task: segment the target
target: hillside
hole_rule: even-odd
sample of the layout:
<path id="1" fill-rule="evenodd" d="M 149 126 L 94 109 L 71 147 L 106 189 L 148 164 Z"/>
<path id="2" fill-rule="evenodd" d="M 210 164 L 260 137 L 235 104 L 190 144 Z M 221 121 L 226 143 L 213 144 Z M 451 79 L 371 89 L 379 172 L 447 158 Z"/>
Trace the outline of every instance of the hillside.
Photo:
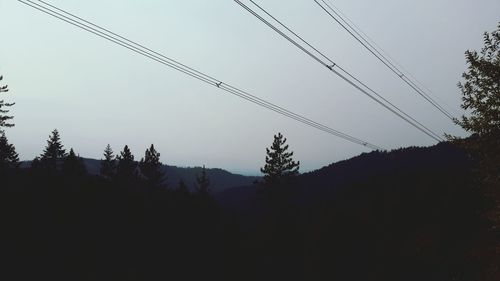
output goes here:
<path id="1" fill-rule="evenodd" d="M 314 171 L 302 174 L 298 177 L 294 189 L 296 200 L 303 203 L 329 199 L 342 189 L 359 184 L 366 184 L 379 179 L 397 179 L 404 176 L 414 178 L 423 178 L 436 173 L 445 178 L 452 176 L 456 171 L 469 171 L 471 164 L 464 152 L 448 143 L 441 143 L 431 147 L 412 147 L 399 149 L 388 152 L 374 151 L 357 156 L 350 159 L 334 163 Z M 244 208 L 245 202 L 248 203 L 255 199 L 257 186 L 239 186 L 214 195 L 223 205 Z M 401 182 L 402 186 L 406 182 Z"/>
<path id="2" fill-rule="evenodd" d="M 222 169 L 216 168 L 207 168 L 207 173 L 210 179 L 211 193 L 217 193 L 236 186 L 245 186 L 250 185 L 260 177 L 246 176 L 232 173 Z M 167 178 L 166 182 L 168 187 L 173 189 L 177 188 L 180 180 L 183 180 L 190 190 L 194 190 L 196 183 L 196 177 L 201 173 L 202 167 L 181 167 L 166 165 L 162 166 Z M 90 175 L 98 175 L 100 170 L 100 160 L 87 158 L 83 158 L 87 170 Z M 26 168 L 31 165 L 30 161 L 24 161 L 20 167 Z"/>

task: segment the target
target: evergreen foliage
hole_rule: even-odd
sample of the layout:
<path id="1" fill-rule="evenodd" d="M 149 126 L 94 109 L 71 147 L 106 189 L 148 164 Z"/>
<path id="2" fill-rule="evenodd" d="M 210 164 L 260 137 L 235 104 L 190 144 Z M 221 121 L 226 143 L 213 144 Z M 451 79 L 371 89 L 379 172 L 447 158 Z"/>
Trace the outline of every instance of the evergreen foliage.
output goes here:
<path id="1" fill-rule="evenodd" d="M 205 166 L 203 166 L 201 172 L 196 179 L 197 187 L 197 193 L 203 195 L 208 195 L 210 192 L 210 180 L 207 174 Z"/>
<path id="2" fill-rule="evenodd" d="M 277 133 L 279 134 L 274 136 L 274 140 L 270 148 L 266 148 L 267 155 L 265 160 L 266 164 L 261 170 L 264 175 L 264 181 L 266 185 L 271 185 L 280 184 L 284 183 L 292 177 L 299 174 L 299 170 L 300 162 L 293 161 L 293 152 L 288 152 L 289 147 L 286 143 L 287 139 L 283 137 L 282 133 Z"/>
<path id="3" fill-rule="evenodd" d="M 111 144 L 108 144 L 105 149 L 103 154 L 105 158 L 101 160 L 100 174 L 103 178 L 108 179 L 108 180 L 113 178 L 116 174 L 117 165 L 113 150 L 112 149 L 110 145 Z"/>
<path id="4" fill-rule="evenodd" d="M 47 141 L 47 145 L 44 150 L 40 158 L 40 162 L 43 167 L 52 170 L 57 170 L 60 166 L 67 154 L 63 147 L 59 133 L 57 129 L 54 129 L 49 137 Z"/>
<path id="5" fill-rule="evenodd" d="M 87 171 L 82 159 L 75 154 L 72 148 L 71 148 L 69 153 L 66 158 L 65 158 L 63 163 L 62 170 L 63 174 L 68 177 L 79 177 L 83 176 L 87 174 Z"/>
<path id="6" fill-rule="evenodd" d="M 6 103 L 4 100 L 0 99 L 0 132 L 3 132 L 2 128 L 5 127 L 13 127 L 14 125 L 13 123 L 9 123 L 9 120 L 13 119 L 13 116 L 6 115 L 9 111 L 9 110 L 5 108 L 13 106 L 16 103 Z M 9 91 L 8 87 L 7 85 L 1 86 L 0 84 L 0 93 L 4 93 Z M 3 76 L 0 76 L 0 81 L 3 80 Z"/>
<path id="7" fill-rule="evenodd" d="M 160 161 L 160 153 L 156 151 L 153 144 L 151 144 L 150 148 L 145 151 L 145 156 L 141 160 L 139 164 L 140 171 L 146 182 L 149 187 L 158 187 L 162 186 L 165 180 L 165 175 L 162 169 L 162 164 Z"/>
<path id="8" fill-rule="evenodd" d="M 14 145 L 9 143 L 7 138 L 4 132 L 0 132 L 0 169 L 7 168 L 15 168 L 19 167 L 19 157 Z"/>
<path id="9" fill-rule="evenodd" d="M 134 160 L 134 157 L 129 148 L 126 144 L 123 150 L 117 158 L 118 159 L 117 170 L 117 179 L 123 182 L 132 183 L 129 181 L 135 181 L 137 177 L 137 164 Z"/>

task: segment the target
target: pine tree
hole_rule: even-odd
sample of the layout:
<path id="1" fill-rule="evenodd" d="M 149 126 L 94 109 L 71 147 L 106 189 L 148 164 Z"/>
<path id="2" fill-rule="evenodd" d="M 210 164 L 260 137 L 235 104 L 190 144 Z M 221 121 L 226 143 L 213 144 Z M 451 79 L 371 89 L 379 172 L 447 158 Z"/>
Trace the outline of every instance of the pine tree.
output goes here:
<path id="1" fill-rule="evenodd" d="M 113 178 L 116 174 L 117 165 L 116 162 L 113 151 L 110 145 L 108 144 L 105 149 L 104 152 L 104 157 L 101 161 L 100 175 L 108 180 Z"/>
<path id="2" fill-rule="evenodd" d="M 83 164 L 83 159 L 80 157 L 76 156 L 73 149 L 71 148 L 69 153 L 67 157 L 65 158 L 63 163 L 62 170 L 64 175 L 72 178 L 75 177 L 79 177 L 83 176 L 87 174 L 87 172 L 84 162 Z"/>
<path id="3" fill-rule="evenodd" d="M 3 132 L 2 128 L 5 127 L 12 127 L 15 125 L 11 123 L 9 123 L 9 120 L 13 119 L 13 116 L 4 115 L 10 111 L 4 108 L 8 107 L 12 107 L 15 103 L 5 103 L 4 100 L 0 100 L 0 132 Z M 8 92 L 9 90 L 7 85 L 3 86 L 0 85 L 0 93 L 4 92 Z M 0 76 L 0 82 L 3 78 L 3 76 Z"/>
<path id="4" fill-rule="evenodd" d="M 132 183 L 137 177 L 137 164 L 134 160 L 134 157 L 129 148 L 126 144 L 123 150 L 117 158 L 118 159 L 117 170 L 117 174 L 116 176 L 119 181 L 127 183 Z"/>
<path id="5" fill-rule="evenodd" d="M 9 144 L 8 140 L 4 132 L 0 132 L 0 169 L 9 168 L 18 168 L 19 166 L 19 159 L 18 155 L 15 150 L 15 146 L 13 144 Z"/>
<path id="6" fill-rule="evenodd" d="M 150 148 L 145 151 L 145 157 L 140 160 L 139 166 L 141 174 L 146 180 L 146 184 L 150 187 L 158 187 L 162 186 L 165 179 L 164 171 L 162 169 L 162 164 L 160 161 L 160 153 L 156 151 L 153 144 L 151 144 Z"/>
<path id="7" fill-rule="evenodd" d="M 286 143 L 286 140 L 280 132 L 277 136 L 275 134 L 273 143 L 270 148 L 266 148 L 267 155 L 265 160 L 266 164 L 261 170 L 264 175 L 264 183 L 267 185 L 277 185 L 282 184 L 287 182 L 290 178 L 299 174 L 299 168 L 300 162 L 296 162 L 292 160 L 293 152 L 287 152 L 289 147 Z"/>
<path id="8" fill-rule="evenodd" d="M 54 129 L 49 137 L 47 141 L 47 145 L 43 153 L 40 157 L 41 165 L 46 168 L 50 170 L 55 170 L 59 168 L 62 162 L 67 155 L 67 154 L 61 143 L 60 135 L 57 129 Z"/>
<path id="9" fill-rule="evenodd" d="M 210 187 L 210 181 L 208 176 L 206 170 L 205 166 L 203 166 L 201 172 L 197 177 L 196 179 L 197 187 L 197 193 L 201 195 L 209 195 L 210 191 L 209 185 Z"/>

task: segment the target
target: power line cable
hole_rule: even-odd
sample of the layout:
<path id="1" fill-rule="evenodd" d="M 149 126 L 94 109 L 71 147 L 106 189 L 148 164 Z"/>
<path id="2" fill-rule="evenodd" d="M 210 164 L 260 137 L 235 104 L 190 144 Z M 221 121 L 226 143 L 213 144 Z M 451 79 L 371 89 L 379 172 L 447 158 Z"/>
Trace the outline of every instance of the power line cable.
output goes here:
<path id="1" fill-rule="evenodd" d="M 454 119 L 453 115 L 447 111 L 447 110 L 431 97 L 420 87 L 416 84 L 400 69 L 395 65 L 383 54 L 368 40 L 359 32 L 347 21 L 328 3 L 324 0 L 320 0 L 323 4 L 319 3 L 318 0 L 314 0 L 314 2 L 344 29 L 366 49 L 410 87 L 418 94 L 447 117 L 453 121 Z"/>
<path id="2" fill-rule="evenodd" d="M 391 112 L 411 125 L 430 137 L 439 142 L 444 140 L 440 136 L 422 124 L 412 117 L 379 94 L 371 88 L 327 57 L 310 44 L 273 16 L 263 8 L 251 0 L 252 3 L 267 15 L 272 18 L 283 27 L 294 35 L 300 40 L 327 60 L 331 65 L 326 63 L 317 56 L 286 34 L 249 7 L 238 0 L 233 0 L 239 5 L 276 32 L 316 61 L 327 68 L 341 78 L 370 98 L 384 107 Z M 358 85 L 345 76 L 347 75 L 361 85 Z M 335 66 L 345 74 L 344 75 L 335 70 Z M 383 100 L 381 101 L 368 92 L 371 92 L 379 98 Z"/>
<path id="3" fill-rule="evenodd" d="M 213 86 L 258 105 L 273 111 L 284 116 L 295 120 L 309 126 L 330 134 L 344 139 L 350 142 L 364 146 L 374 150 L 384 150 L 383 148 L 341 132 L 274 104 L 235 87 L 227 84 L 202 72 L 189 67 L 163 55 L 147 48 L 126 38 L 101 27 L 47 3 L 42 1 L 46 6 L 41 5 L 29 0 L 17 0 L 20 2 L 35 9 L 100 37 L 160 63 Z"/>
<path id="4" fill-rule="evenodd" d="M 457 109 L 452 107 L 445 101 L 438 96 L 434 94 L 432 90 L 427 87 L 421 82 L 409 71 L 396 60 L 378 44 L 344 13 L 343 13 L 341 9 L 334 5 L 331 0 L 327 0 L 329 4 L 334 11 L 338 12 L 340 19 L 344 22 L 356 33 L 364 40 L 368 43 L 371 43 L 373 50 L 380 53 L 384 55 L 387 62 L 390 62 L 399 68 L 398 71 L 402 73 L 406 73 L 405 77 L 410 81 L 414 83 L 425 90 L 421 91 L 425 93 L 427 92 L 429 96 L 433 96 L 440 101 L 443 105 L 447 107 L 449 111 L 454 111 L 452 112 L 456 115 L 450 114 L 452 117 L 456 116 L 460 116 L 461 114 Z"/>

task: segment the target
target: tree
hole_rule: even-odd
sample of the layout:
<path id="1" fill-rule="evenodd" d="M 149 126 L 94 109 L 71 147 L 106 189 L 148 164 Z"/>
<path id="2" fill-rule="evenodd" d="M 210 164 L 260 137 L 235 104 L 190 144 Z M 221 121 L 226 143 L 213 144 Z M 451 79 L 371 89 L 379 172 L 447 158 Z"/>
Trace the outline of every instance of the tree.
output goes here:
<path id="1" fill-rule="evenodd" d="M 462 108 L 470 112 L 470 116 L 462 116 L 460 120 L 456 120 L 456 123 L 472 134 L 470 138 L 463 140 L 455 138 L 452 139 L 461 144 L 468 150 L 478 163 L 478 170 L 484 187 L 487 187 L 487 191 L 494 199 L 500 213 L 500 191 L 498 187 L 500 186 L 500 22 L 497 29 L 491 33 L 484 32 L 484 46 L 480 53 L 474 50 L 468 50 L 465 54 L 468 67 L 467 71 L 462 75 L 464 82 L 460 82 L 458 86 L 461 92 L 463 101 Z M 497 212 L 497 219 L 500 224 L 500 219 Z"/>
<path id="2" fill-rule="evenodd" d="M 299 170 L 300 162 L 296 162 L 292 160 L 293 152 L 288 152 L 289 147 L 286 143 L 287 139 L 283 137 L 282 133 L 277 133 L 279 134 L 274 136 L 274 140 L 270 148 L 266 148 L 266 153 L 265 166 L 260 170 L 264 175 L 264 183 L 269 186 L 282 184 L 287 183 L 289 179 L 299 174 Z"/>
<path id="3" fill-rule="evenodd" d="M 196 179 L 197 187 L 197 193 L 201 195 L 209 195 L 210 191 L 210 187 L 209 189 L 210 184 L 210 180 L 207 174 L 205 166 L 203 166 L 201 172 L 197 177 Z"/>
<path id="4" fill-rule="evenodd" d="M 19 160 L 18 153 L 16 153 L 14 144 L 9 144 L 8 140 L 4 132 L 0 132 L 0 169 L 9 168 L 18 168 L 19 166 Z"/>
<path id="5" fill-rule="evenodd" d="M 462 94 L 462 108 L 471 111 L 471 116 L 462 116 L 461 120 L 457 120 L 457 124 L 461 126 L 467 131 L 477 135 L 479 138 L 497 136 L 500 131 L 500 22 L 498 29 L 491 33 L 485 32 L 484 37 L 484 46 L 480 54 L 474 50 L 469 50 L 465 53 L 468 66 L 467 72 L 463 73 L 464 83 L 459 83 L 458 86 Z"/>
<path id="6" fill-rule="evenodd" d="M 76 156 L 73 149 L 71 148 L 69 153 L 67 157 L 65 158 L 63 163 L 62 170 L 64 175 L 72 178 L 75 177 L 79 177 L 83 176 L 87 174 L 87 171 L 85 166 L 81 157 Z"/>
<path id="7" fill-rule="evenodd" d="M 139 165 L 140 171 L 142 175 L 146 180 L 146 184 L 150 187 L 158 187 L 162 186 L 165 179 L 164 177 L 165 175 L 162 169 L 162 164 L 160 161 L 160 153 L 156 151 L 153 144 L 151 144 L 150 148 L 145 151 L 145 157 L 141 159 Z"/>
<path id="8" fill-rule="evenodd" d="M 466 61 L 468 66 L 467 70 L 462 76 L 465 81 L 458 84 L 462 97 L 462 108 L 468 111 L 469 115 L 456 120 L 457 124 L 472 135 L 466 139 L 461 139 L 448 136 L 451 140 L 465 148 L 470 154 L 477 164 L 475 171 L 481 191 L 492 204 L 492 208 L 486 211 L 486 216 L 490 218 L 492 223 L 491 229 L 496 232 L 498 238 L 500 227 L 500 22 L 497 29 L 491 33 L 484 32 L 484 46 L 480 52 L 469 50 L 465 52 Z M 497 256 L 489 261 L 490 269 L 485 270 L 490 277 L 482 277 L 481 280 L 497 280 L 500 275 L 498 264 L 500 257 L 500 244 L 497 239 L 496 245 L 488 247 L 485 252 L 491 251 L 496 252 L 491 256 Z"/>
<path id="9" fill-rule="evenodd" d="M 67 154 L 61 143 L 60 135 L 57 129 L 54 129 L 49 137 L 47 141 L 47 145 L 43 153 L 40 157 L 40 162 L 42 166 L 50 170 L 55 170 L 60 167 L 60 165 L 63 161 Z"/>
<path id="10" fill-rule="evenodd" d="M 2 108 L 10 107 L 14 105 L 16 103 L 5 103 L 4 100 L 0 100 L 0 132 L 3 132 L 2 127 L 12 127 L 15 125 L 11 123 L 9 123 L 9 120 L 13 119 L 13 116 L 4 115 L 10 111 Z M 7 85 L 3 86 L 0 85 L 0 93 L 4 92 L 8 92 L 9 90 Z M 3 76 L 0 76 L 0 82 L 3 78 Z"/>
<path id="11" fill-rule="evenodd" d="M 132 183 L 129 181 L 134 181 L 137 177 L 137 164 L 134 160 L 134 157 L 129 148 L 126 144 L 123 150 L 117 158 L 118 159 L 117 170 L 117 175 L 116 175 L 118 180 L 127 183 Z"/>
<path id="12" fill-rule="evenodd" d="M 105 149 L 104 152 L 104 159 L 101 159 L 100 175 L 108 180 L 113 178 L 116 174 L 117 165 L 116 164 L 116 159 L 115 159 L 113 151 L 110 145 L 108 144 Z"/>

